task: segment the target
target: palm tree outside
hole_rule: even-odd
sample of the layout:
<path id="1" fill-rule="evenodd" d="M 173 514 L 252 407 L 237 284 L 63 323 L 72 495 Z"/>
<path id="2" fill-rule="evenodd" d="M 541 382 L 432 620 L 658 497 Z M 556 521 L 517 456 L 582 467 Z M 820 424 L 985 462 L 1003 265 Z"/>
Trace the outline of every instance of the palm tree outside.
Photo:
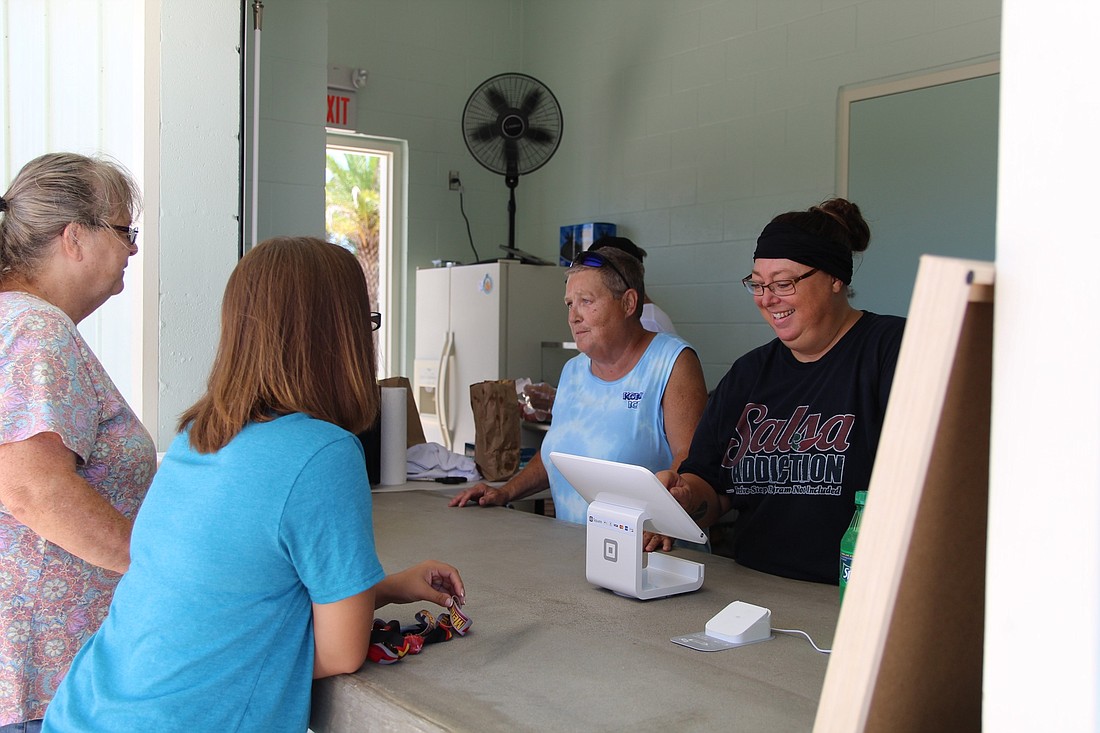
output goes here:
<path id="1" fill-rule="evenodd" d="M 357 258 L 364 272 L 373 307 L 378 308 L 379 289 L 380 195 L 379 155 L 331 149 L 326 153 L 326 228 L 329 240 L 350 250 Z"/>

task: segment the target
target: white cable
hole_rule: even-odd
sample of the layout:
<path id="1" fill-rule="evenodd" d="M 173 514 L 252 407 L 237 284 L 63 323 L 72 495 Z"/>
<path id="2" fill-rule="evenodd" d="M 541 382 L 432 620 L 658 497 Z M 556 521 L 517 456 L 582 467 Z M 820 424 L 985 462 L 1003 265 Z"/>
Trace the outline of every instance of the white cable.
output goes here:
<path id="1" fill-rule="evenodd" d="M 790 629 L 792 630 L 772 628 L 772 631 L 775 632 L 796 635 L 800 635 L 806 638 L 815 650 L 823 654 L 831 654 L 831 650 L 823 649 L 819 648 L 810 636 L 805 631 Z"/>

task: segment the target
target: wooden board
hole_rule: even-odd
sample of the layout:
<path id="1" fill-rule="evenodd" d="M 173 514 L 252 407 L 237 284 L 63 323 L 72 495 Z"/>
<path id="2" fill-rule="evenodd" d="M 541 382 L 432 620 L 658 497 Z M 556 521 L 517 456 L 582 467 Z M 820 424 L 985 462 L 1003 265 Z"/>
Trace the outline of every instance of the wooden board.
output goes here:
<path id="1" fill-rule="evenodd" d="M 993 264 L 925 255 L 921 260 L 853 564 L 815 723 L 814 732 L 972 730 L 981 729 L 981 700 L 993 306 Z"/>

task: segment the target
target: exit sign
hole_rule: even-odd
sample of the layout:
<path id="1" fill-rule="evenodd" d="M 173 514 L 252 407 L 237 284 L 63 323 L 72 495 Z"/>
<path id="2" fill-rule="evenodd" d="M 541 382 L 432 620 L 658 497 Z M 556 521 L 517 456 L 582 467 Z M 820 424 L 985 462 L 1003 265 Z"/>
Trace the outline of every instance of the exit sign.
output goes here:
<path id="1" fill-rule="evenodd" d="M 343 89 L 328 87 L 327 115 L 326 126 L 347 129 L 355 129 L 356 121 L 356 92 Z"/>

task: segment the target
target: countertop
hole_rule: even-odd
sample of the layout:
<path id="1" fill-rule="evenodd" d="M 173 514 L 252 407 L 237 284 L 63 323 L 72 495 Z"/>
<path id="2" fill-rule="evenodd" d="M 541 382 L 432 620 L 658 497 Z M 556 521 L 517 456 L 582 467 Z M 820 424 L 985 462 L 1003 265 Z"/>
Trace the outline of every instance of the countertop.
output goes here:
<path id="1" fill-rule="evenodd" d="M 422 653 L 385 666 L 369 663 L 357 673 L 315 682 L 312 730 L 319 733 L 377 730 L 462 731 L 528 731 L 561 730 L 608 731 L 665 730 L 787 731 L 811 730 L 828 660 L 801 637 L 778 634 L 772 640 L 724 651 L 699 652 L 671 643 L 670 637 L 702 631 L 707 621 L 735 599 L 772 609 L 772 627 L 806 630 L 821 648 L 830 647 L 839 611 L 837 588 L 775 577 L 743 568 L 726 558 L 683 550 L 675 553 L 706 565 L 704 586 L 696 592 L 647 601 L 625 598 L 590 584 L 584 575 L 585 527 L 502 507 L 448 508 L 446 499 L 457 487 L 424 490 L 424 484 L 410 484 L 404 489 L 374 494 L 375 531 L 379 554 L 387 571 L 396 571 L 432 556 L 458 566 L 467 588 L 466 611 L 473 622 L 469 635 L 425 647 Z M 430 603 L 383 606 L 375 615 L 411 624 L 418 609 L 442 610 Z"/>

